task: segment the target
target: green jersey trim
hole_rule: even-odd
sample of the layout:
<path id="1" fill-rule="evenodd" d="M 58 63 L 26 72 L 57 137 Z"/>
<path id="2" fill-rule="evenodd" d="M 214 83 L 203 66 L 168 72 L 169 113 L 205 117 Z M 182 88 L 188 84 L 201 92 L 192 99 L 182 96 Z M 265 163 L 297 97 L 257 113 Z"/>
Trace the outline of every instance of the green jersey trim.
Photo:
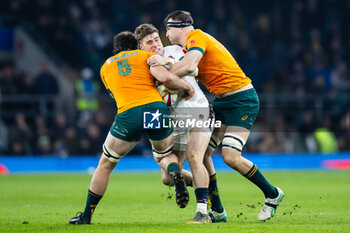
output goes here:
<path id="1" fill-rule="evenodd" d="M 186 51 L 189 52 L 193 50 L 197 50 L 201 52 L 203 54 L 204 54 L 204 50 L 202 48 L 198 47 L 192 47 Z"/>

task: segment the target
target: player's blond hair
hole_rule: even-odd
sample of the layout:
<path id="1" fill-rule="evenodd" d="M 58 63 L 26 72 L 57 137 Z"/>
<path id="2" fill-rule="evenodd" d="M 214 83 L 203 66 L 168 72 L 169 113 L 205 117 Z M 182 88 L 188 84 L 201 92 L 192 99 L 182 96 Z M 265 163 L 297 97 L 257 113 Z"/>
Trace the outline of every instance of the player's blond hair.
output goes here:
<path id="1" fill-rule="evenodd" d="M 156 32 L 157 33 L 159 34 L 159 32 L 157 28 L 154 25 L 150 24 L 140 24 L 135 30 L 134 34 L 138 42 L 140 43 L 141 40 L 145 37 Z"/>

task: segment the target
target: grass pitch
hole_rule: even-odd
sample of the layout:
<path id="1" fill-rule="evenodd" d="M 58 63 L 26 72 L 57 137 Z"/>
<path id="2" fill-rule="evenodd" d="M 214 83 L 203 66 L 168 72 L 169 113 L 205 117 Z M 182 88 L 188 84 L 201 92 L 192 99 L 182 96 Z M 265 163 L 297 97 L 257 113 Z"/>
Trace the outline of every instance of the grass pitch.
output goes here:
<path id="1" fill-rule="evenodd" d="M 191 194 L 189 205 L 184 209 L 179 209 L 175 203 L 173 190 L 161 184 L 160 179 L 160 174 L 152 173 L 119 173 L 113 174 L 107 191 L 96 210 L 93 217 L 93 225 L 69 225 L 68 221 L 76 212 L 84 209 L 86 196 L 91 175 L 73 174 L 51 175 L 18 175 L 0 176 L 0 232 L 153 232 L 286 232 L 350 232 L 350 171 L 307 171 L 299 172 L 264 172 L 265 176 L 274 184 L 282 188 L 286 195 L 283 201 L 277 210 L 277 215 L 267 222 L 258 222 L 257 217 L 264 199 L 263 194 L 253 185 L 235 172 L 226 173 L 218 172 L 218 181 L 222 201 L 228 215 L 228 222 L 203 225 L 186 225 L 185 223 L 194 216 L 196 207 L 193 189 L 189 188 Z"/>

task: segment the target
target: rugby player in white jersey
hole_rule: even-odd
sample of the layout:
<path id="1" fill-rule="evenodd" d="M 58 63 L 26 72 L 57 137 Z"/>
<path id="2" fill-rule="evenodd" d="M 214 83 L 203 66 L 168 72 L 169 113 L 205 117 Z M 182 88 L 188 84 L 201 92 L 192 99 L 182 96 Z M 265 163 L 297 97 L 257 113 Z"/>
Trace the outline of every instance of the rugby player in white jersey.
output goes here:
<path id="1" fill-rule="evenodd" d="M 181 77 L 192 85 L 195 90 L 195 95 L 189 100 L 180 99 L 175 103 L 171 104 L 170 100 L 168 104 L 173 121 L 177 123 L 174 127 L 174 142 L 173 151 L 178 157 L 181 168 L 188 157 L 189 164 L 193 174 L 193 178 L 189 171 L 182 169 L 181 173 L 184 177 L 188 185 L 193 184 L 195 191 L 197 202 L 197 208 L 195 217 L 187 224 L 197 224 L 213 222 L 227 222 L 227 215 L 221 203 L 218 191 L 215 170 L 212 162 L 211 157 L 203 158 L 207 147 L 209 143 L 214 119 L 210 113 L 209 104 L 207 99 L 198 84 L 195 78 L 196 74 L 194 72 L 192 75 Z M 169 66 L 182 59 L 186 52 L 180 45 L 174 45 L 163 47 L 158 31 L 152 24 L 143 24 L 137 27 L 134 34 L 138 41 L 140 49 L 160 55 L 167 59 Z M 199 121 L 203 122 L 208 120 L 212 124 L 208 127 L 195 127 L 199 125 L 185 125 L 189 120 Z M 170 185 L 172 181 L 166 171 L 162 170 L 162 180 L 165 185 Z M 209 214 L 207 212 L 207 206 L 208 194 L 211 202 L 211 210 Z M 179 125 L 181 121 L 185 123 L 184 125 Z"/>

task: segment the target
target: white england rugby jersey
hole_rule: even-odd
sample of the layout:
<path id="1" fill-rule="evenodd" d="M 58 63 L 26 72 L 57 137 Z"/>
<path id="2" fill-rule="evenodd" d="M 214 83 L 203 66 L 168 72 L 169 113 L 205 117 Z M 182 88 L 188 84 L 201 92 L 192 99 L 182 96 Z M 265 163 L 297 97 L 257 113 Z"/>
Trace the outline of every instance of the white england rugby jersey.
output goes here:
<path id="1" fill-rule="evenodd" d="M 184 76 L 182 78 L 191 84 L 195 90 L 195 94 L 190 100 L 186 101 L 182 99 L 176 104 L 175 108 L 182 107 L 205 107 L 209 106 L 208 100 L 200 88 L 194 76 Z M 172 45 L 164 47 L 164 52 L 163 56 L 166 57 L 173 59 L 176 62 L 180 61 L 184 56 L 186 52 L 181 46 L 177 45 Z"/>

